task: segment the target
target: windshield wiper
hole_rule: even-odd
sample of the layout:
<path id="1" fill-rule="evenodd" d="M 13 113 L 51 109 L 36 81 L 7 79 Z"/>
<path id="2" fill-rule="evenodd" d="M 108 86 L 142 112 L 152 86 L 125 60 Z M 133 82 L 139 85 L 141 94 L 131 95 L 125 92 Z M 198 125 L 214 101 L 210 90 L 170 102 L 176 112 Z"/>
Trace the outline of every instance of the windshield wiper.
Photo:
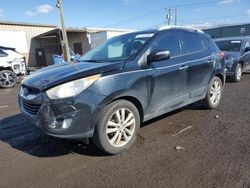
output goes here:
<path id="1" fill-rule="evenodd" d="M 103 62 L 103 60 L 92 59 L 90 60 L 79 60 L 82 62 Z"/>

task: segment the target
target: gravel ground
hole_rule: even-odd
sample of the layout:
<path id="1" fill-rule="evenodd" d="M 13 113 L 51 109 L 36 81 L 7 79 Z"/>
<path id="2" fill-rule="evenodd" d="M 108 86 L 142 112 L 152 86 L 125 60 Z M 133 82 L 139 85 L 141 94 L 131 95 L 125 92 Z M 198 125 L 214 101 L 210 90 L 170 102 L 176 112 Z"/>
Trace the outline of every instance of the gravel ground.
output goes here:
<path id="1" fill-rule="evenodd" d="M 153 187 L 189 187 L 250 188 L 250 87 L 250 74 L 245 74 L 240 83 L 227 83 L 224 90 L 222 102 L 219 108 L 215 110 L 203 110 L 197 105 L 192 105 L 165 115 L 144 124 L 140 130 L 139 137 L 133 147 L 124 153 L 113 156 L 109 156 L 95 148 L 92 144 L 86 145 L 80 142 L 56 139 L 45 135 L 41 130 L 30 123 L 19 113 L 17 102 L 17 96 L 18 86 L 11 89 L 0 90 L 0 187 L 33 187 Z"/>

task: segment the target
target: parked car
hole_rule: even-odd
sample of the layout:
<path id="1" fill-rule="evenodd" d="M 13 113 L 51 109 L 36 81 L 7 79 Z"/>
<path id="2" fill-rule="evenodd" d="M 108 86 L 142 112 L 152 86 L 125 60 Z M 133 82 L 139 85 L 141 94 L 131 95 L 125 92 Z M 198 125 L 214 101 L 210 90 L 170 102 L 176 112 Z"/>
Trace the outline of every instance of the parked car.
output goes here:
<path id="1" fill-rule="evenodd" d="M 227 77 L 231 79 L 236 82 L 237 82 L 241 81 L 242 73 L 246 72 L 250 70 L 250 37 L 235 37 L 233 38 L 223 38 L 215 39 L 216 44 L 217 44 L 221 51 L 223 51 L 225 56 L 226 69 L 226 73 Z"/>
<path id="2" fill-rule="evenodd" d="M 22 82 L 19 94 L 19 102 L 21 111 L 49 135 L 62 138 L 75 139 L 92 138 L 96 146 L 108 153 L 115 154 L 123 151 L 133 144 L 137 136 L 141 123 L 194 102 L 202 101 L 205 107 L 211 109 L 215 108 L 220 104 L 225 77 L 225 66 L 219 49 L 207 34 L 195 29 L 178 27 L 168 27 L 157 30 L 149 30 L 126 34 L 112 38 L 83 56 L 74 64 L 62 63 L 42 69 L 31 75 Z"/>
<path id="3" fill-rule="evenodd" d="M 24 56 L 20 54 L 13 48 L 6 47 L 0 46 L 0 87 L 3 88 L 7 88 L 14 87 L 17 81 L 17 75 L 24 75 L 28 74 Z"/>

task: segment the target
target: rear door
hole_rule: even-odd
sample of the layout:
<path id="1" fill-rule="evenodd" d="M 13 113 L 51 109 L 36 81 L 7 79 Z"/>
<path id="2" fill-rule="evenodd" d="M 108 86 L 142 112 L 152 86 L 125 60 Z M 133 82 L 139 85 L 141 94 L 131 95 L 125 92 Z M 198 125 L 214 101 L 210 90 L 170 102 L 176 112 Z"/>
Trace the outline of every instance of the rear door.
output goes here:
<path id="1" fill-rule="evenodd" d="M 188 66 L 187 73 L 187 86 L 188 90 L 190 93 L 190 97 L 193 98 L 198 97 L 205 93 L 207 86 L 209 83 L 213 72 L 213 68 L 215 61 L 215 57 L 208 49 L 210 42 L 211 41 L 207 38 L 202 36 L 197 33 L 187 32 L 189 31 L 183 31 L 181 34 L 182 42 L 185 55 L 185 61 L 187 61 L 186 65 Z"/>
<path id="2" fill-rule="evenodd" d="M 182 54 L 181 46 L 178 33 L 177 31 L 167 31 L 169 32 L 164 32 L 157 36 L 152 42 L 150 46 L 150 51 L 170 51 L 170 59 L 151 63 L 150 67 L 147 71 L 147 78 L 149 81 L 149 94 L 150 98 L 149 107 L 149 112 L 164 112 L 165 110 L 183 102 L 188 98 L 188 94 L 186 86 L 186 71 L 184 62 L 184 58 Z"/>

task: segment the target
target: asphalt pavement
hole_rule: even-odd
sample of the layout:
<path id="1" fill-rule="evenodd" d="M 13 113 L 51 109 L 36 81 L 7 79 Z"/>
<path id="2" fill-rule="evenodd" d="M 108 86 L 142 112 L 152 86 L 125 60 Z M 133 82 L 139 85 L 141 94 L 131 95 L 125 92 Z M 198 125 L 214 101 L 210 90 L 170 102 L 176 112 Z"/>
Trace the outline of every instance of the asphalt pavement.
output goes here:
<path id="1" fill-rule="evenodd" d="M 92 144 L 88 145 L 75 141 L 63 140 L 50 137 L 46 135 L 19 113 L 17 98 L 18 86 L 11 89 L 0 89 L 0 188 L 11 187 L 43 187 L 151 187 L 164 187 L 174 188 L 187 187 L 194 188 L 198 187 L 221 188 L 250 188 L 250 74 L 245 74 L 240 83 L 227 83 L 224 89 L 222 102 L 217 110 L 204 110 L 198 105 L 192 105 L 170 113 L 143 124 L 136 142 L 133 147 L 123 153 L 113 156 L 107 155 L 96 148 Z"/>

